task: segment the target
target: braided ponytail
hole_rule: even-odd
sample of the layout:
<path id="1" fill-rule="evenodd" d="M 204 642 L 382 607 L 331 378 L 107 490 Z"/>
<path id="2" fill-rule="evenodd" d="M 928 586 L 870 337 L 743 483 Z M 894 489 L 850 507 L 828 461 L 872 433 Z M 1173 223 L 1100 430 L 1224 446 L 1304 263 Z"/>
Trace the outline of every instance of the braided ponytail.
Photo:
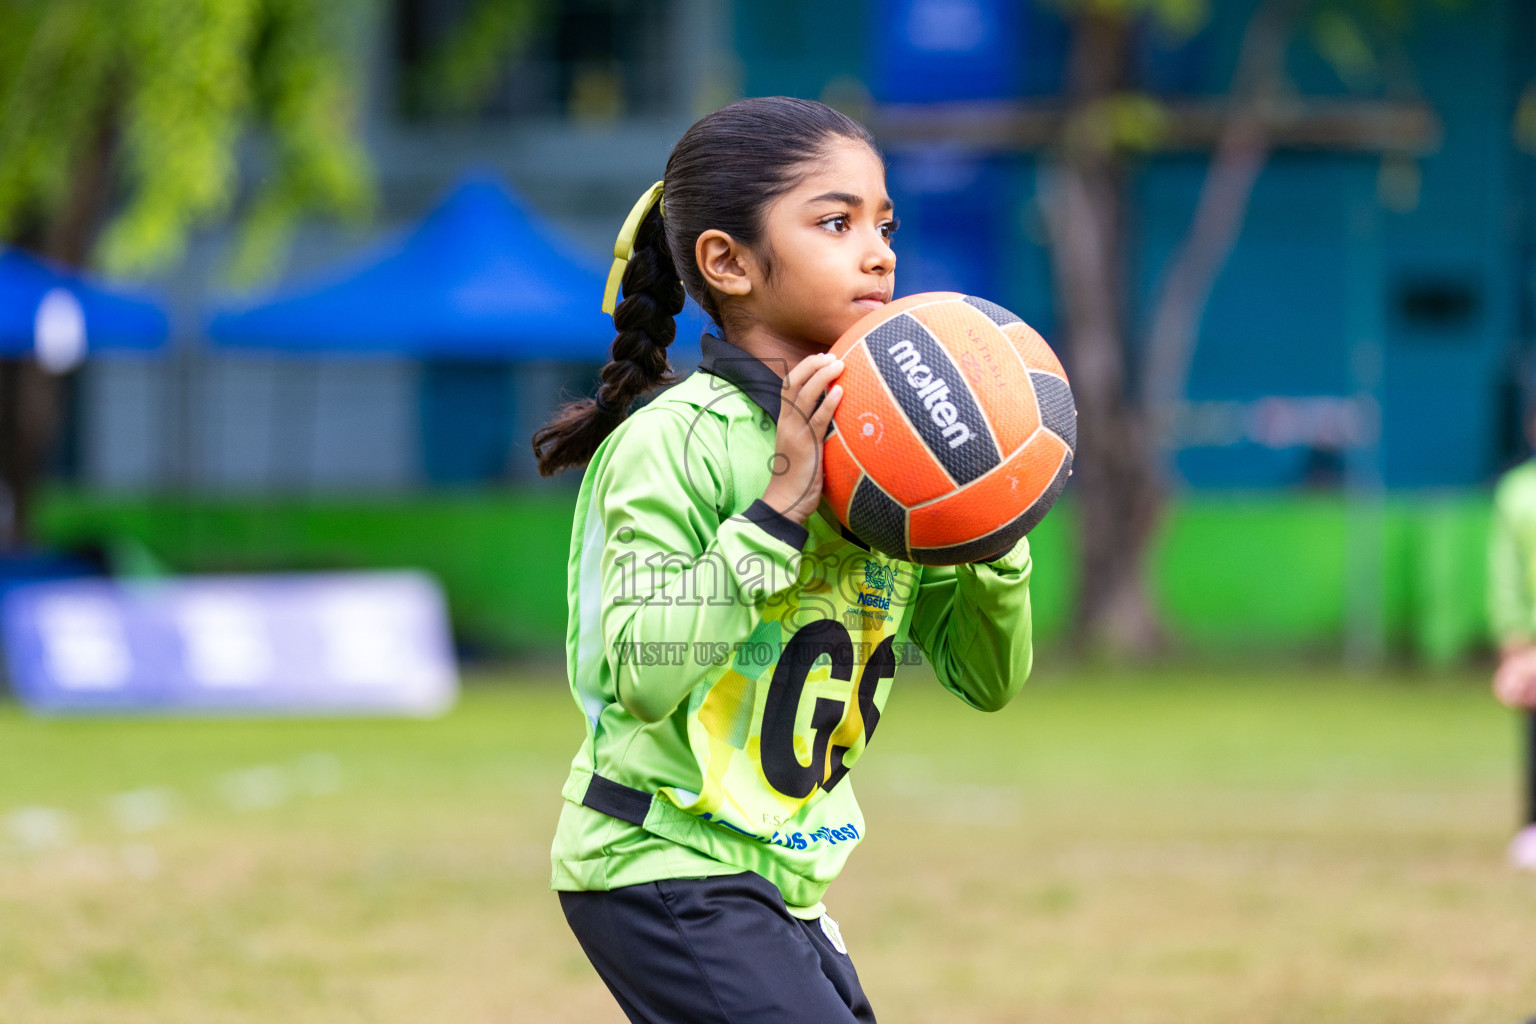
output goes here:
<path id="1" fill-rule="evenodd" d="M 729 332 L 717 297 L 707 284 L 693 254 L 699 237 L 707 230 L 719 230 L 750 248 L 763 242 L 764 210 L 778 197 L 791 189 L 801 173 L 823 156 L 830 141 L 843 138 L 875 146 L 866 128 L 821 103 L 785 97 L 741 99 L 702 118 L 683 135 L 670 155 L 664 172 L 665 220 L 654 205 L 635 229 L 634 251 L 622 276 L 624 299 L 613 311 L 617 332 L 596 398 L 566 403 L 532 439 L 541 474 L 548 476 L 568 467 L 585 465 L 604 439 L 625 418 L 634 399 L 659 385 L 673 382 L 665 352 L 675 336 L 674 316 L 681 311 L 686 289 L 726 336 Z"/>
<path id="2" fill-rule="evenodd" d="M 601 384 L 594 399 L 583 398 L 561 405 L 549 422 L 533 435 L 532 444 L 541 475 L 550 476 L 569 467 L 584 466 L 604 439 L 624 419 L 635 399 L 659 386 L 675 382 L 665 352 L 676 336 L 675 317 L 683 308 L 685 291 L 668 246 L 659 208 L 653 207 L 641 222 L 635 237 L 635 248 L 622 277 L 624 297 L 612 314 L 618 332 L 610 350 L 611 360 L 600 371 Z"/>

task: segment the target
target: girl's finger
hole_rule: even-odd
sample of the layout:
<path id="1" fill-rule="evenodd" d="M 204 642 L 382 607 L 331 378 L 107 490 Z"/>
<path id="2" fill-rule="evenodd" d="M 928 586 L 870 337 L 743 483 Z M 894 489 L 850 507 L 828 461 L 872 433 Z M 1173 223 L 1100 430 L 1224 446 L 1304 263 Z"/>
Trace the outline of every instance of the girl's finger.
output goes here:
<path id="1" fill-rule="evenodd" d="M 786 392 L 792 395 L 798 392 L 808 378 L 834 358 L 830 353 L 819 353 L 805 358 L 791 368 L 785 379 Z"/>
<path id="2" fill-rule="evenodd" d="M 1492 687 L 1495 698 L 1503 705 L 1514 707 L 1516 699 L 1509 675 L 1502 672 L 1495 676 Z"/>
<path id="3" fill-rule="evenodd" d="M 815 404 L 842 372 L 843 368 L 841 361 L 833 361 L 820 369 L 803 384 L 794 401 L 808 416 L 815 407 Z"/>
<path id="4" fill-rule="evenodd" d="M 834 384 L 828 391 L 826 397 L 810 419 L 810 423 L 815 437 L 820 441 L 825 441 L 829 424 L 844 393 L 842 386 Z"/>

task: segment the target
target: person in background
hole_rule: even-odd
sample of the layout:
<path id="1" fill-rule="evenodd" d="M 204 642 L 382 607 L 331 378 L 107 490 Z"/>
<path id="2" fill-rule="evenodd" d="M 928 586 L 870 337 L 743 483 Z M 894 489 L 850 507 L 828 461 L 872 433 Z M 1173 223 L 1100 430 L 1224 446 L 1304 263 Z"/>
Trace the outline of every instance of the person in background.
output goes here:
<path id="1" fill-rule="evenodd" d="M 1491 684 L 1495 697 L 1506 706 L 1525 714 L 1526 743 L 1524 824 L 1509 846 L 1509 859 L 1515 867 L 1536 871 L 1536 713 L 1536 599 L 1536 458 L 1509 470 L 1496 487 L 1490 535 L 1488 574 L 1488 607 L 1490 624 L 1498 646 L 1499 663 Z M 1536 446 L 1536 414 L 1528 418 L 1528 436 Z"/>

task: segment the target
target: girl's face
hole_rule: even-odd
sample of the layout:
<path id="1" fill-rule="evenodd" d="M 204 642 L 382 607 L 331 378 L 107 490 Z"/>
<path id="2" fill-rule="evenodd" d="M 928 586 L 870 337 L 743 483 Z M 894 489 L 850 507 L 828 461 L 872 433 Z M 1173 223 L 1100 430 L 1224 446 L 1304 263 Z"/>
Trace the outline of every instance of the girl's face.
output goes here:
<path id="1" fill-rule="evenodd" d="M 856 140 L 839 140 L 831 145 L 822 161 L 811 165 L 796 186 L 773 202 L 765 212 L 763 242 L 743 268 L 752 285 L 740 301 L 743 314 L 779 338 L 819 350 L 827 349 L 860 318 L 893 299 L 896 256 L 889 242 L 897 224 L 886 188 L 884 164 L 870 147 Z"/>

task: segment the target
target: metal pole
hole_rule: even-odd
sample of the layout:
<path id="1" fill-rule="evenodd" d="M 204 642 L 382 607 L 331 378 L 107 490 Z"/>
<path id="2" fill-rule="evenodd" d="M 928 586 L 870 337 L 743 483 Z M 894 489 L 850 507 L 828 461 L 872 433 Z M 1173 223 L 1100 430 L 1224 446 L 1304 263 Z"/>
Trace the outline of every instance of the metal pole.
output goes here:
<path id="1" fill-rule="evenodd" d="M 1351 380 L 1364 432 L 1346 452 L 1344 483 L 1346 503 L 1344 568 L 1345 602 L 1344 660 L 1352 669 L 1367 670 L 1381 666 L 1386 656 L 1386 625 L 1384 611 L 1384 492 L 1381 443 L 1383 352 L 1382 325 L 1383 290 L 1379 208 L 1372 193 L 1357 198 L 1349 215 L 1346 267 L 1346 336 Z"/>

